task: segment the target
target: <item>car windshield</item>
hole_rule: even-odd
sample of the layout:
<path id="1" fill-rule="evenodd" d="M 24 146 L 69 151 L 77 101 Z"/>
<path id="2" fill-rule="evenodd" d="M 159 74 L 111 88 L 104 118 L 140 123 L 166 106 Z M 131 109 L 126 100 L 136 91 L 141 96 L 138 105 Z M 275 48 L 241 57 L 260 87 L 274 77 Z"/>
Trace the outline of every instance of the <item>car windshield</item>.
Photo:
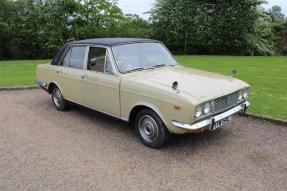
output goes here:
<path id="1" fill-rule="evenodd" d="M 112 48 L 117 64 L 118 68 L 121 73 L 127 73 L 135 71 L 149 69 L 153 69 L 158 67 L 169 66 L 173 66 L 177 64 L 177 63 L 173 57 L 162 44 L 158 43 L 134 43 L 132 44 L 128 44 L 116 46 Z"/>

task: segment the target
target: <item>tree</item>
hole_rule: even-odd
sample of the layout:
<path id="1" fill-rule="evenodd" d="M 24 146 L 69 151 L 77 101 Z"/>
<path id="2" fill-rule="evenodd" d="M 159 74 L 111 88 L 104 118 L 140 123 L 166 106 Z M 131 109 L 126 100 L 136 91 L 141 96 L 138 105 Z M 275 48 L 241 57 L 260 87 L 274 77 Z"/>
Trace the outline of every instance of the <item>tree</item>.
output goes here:
<path id="1" fill-rule="evenodd" d="M 48 0 L 44 1 L 40 0 L 21 0 L 13 2 L 14 9 L 14 13 L 9 19 L 11 24 L 9 26 L 11 29 L 12 38 L 10 46 L 10 50 L 13 58 L 23 59 L 27 59 L 44 58 L 50 57 L 54 54 L 56 49 L 64 42 L 69 38 L 68 29 L 68 19 L 75 11 L 76 7 L 74 1 L 68 0 Z"/>
<path id="2" fill-rule="evenodd" d="M 282 14 L 282 8 L 279 6 L 276 5 L 272 7 L 269 11 L 270 16 L 272 17 L 273 21 L 284 21 L 285 16 L 283 12 Z"/>
<path id="3" fill-rule="evenodd" d="M 115 36 L 121 37 L 125 37 L 144 38 L 148 38 L 152 35 L 151 24 L 147 21 L 141 18 L 137 15 L 131 14 L 126 14 L 120 22 L 116 30 L 116 32 Z"/>
<path id="4" fill-rule="evenodd" d="M 258 14 L 258 18 L 255 23 L 255 32 L 247 35 L 247 39 L 248 45 L 246 50 L 244 50 L 245 54 L 252 55 L 275 55 L 276 53 L 276 46 L 275 37 L 272 30 L 272 20 L 270 16 L 264 12 L 259 11 Z"/>
<path id="5" fill-rule="evenodd" d="M 77 39 L 108 37 L 116 35 L 116 28 L 118 24 L 123 18 L 124 16 L 120 8 L 118 8 L 115 1 L 101 0 L 80 0 L 79 9 L 78 13 L 75 17 L 71 18 L 73 35 Z"/>
<path id="6" fill-rule="evenodd" d="M 12 54 L 10 47 L 12 35 L 12 30 L 11 25 L 13 24 L 10 18 L 12 17 L 14 11 L 14 7 L 12 3 L 8 0 L 0 0 L 0 59 L 4 57 L 12 58 L 10 57 L 12 57 L 11 53 Z"/>
<path id="7" fill-rule="evenodd" d="M 277 44 L 277 48 L 280 54 L 285 55 L 287 55 L 287 21 L 279 23 L 275 23 L 273 26 L 273 30 L 275 35 L 275 37 Z"/>
<path id="8" fill-rule="evenodd" d="M 124 15 L 118 6 L 116 0 L 0 0 L 0 58 L 11 59 L 24 59 L 51 58 L 60 46 L 69 41 L 90 38 L 115 37 L 148 37 L 150 33 L 150 27 L 149 23 L 135 15 Z"/>
<path id="9" fill-rule="evenodd" d="M 179 1 L 175 0 L 158 0 L 151 12 L 151 19 L 154 33 L 154 37 L 163 41 L 175 52 L 182 53 L 186 49 L 188 53 L 207 54 L 240 54 L 244 53 L 249 54 L 255 54 L 259 52 L 263 54 L 269 54 L 273 53 L 272 46 L 266 46 L 266 48 L 260 50 L 256 50 L 256 46 L 254 46 L 258 30 L 256 25 L 260 16 L 257 10 L 257 6 L 263 2 L 259 0 L 246 0 L 220 1 L 214 0 L 210 1 L 204 0 L 183 0 Z M 251 38 L 253 41 L 249 42 Z"/>

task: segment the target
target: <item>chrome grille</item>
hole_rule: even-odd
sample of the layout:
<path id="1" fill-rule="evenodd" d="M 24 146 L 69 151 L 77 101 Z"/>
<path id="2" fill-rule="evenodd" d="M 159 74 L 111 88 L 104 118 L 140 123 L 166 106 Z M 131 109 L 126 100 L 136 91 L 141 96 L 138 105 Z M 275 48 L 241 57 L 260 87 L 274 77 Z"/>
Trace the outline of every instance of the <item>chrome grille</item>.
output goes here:
<path id="1" fill-rule="evenodd" d="M 218 112 L 223 111 L 230 108 L 231 107 L 237 104 L 238 103 L 239 91 L 216 99 L 214 101 L 214 112 Z"/>

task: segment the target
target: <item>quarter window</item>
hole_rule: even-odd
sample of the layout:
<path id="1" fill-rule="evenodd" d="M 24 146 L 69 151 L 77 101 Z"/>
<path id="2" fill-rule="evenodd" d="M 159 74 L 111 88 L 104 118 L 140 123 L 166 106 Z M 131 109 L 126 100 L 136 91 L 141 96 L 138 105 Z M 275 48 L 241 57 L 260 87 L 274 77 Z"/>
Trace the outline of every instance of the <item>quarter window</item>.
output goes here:
<path id="1" fill-rule="evenodd" d="M 88 62 L 88 70 L 100 72 L 109 74 L 113 74 L 113 71 L 111 62 L 108 51 L 106 48 L 94 47 L 90 47 L 89 51 Z"/>
<path id="2" fill-rule="evenodd" d="M 108 51 L 106 51 L 106 58 L 105 69 L 105 73 L 109 74 L 113 74 L 112 64 L 111 61 L 110 57 L 108 53 Z"/>
<path id="3" fill-rule="evenodd" d="M 63 61 L 61 65 L 65 67 L 69 67 L 71 54 L 71 50 L 70 48 L 63 60 Z"/>

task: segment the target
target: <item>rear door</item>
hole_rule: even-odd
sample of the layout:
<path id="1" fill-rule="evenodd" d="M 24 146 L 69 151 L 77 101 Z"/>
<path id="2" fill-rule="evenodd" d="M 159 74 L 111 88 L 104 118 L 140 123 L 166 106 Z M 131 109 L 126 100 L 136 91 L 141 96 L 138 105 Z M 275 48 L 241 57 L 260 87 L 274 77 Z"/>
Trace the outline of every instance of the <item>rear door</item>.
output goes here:
<path id="1" fill-rule="evenodd" d="M 83 100 L 84 105 L 99 111 L 118 117 L 120 117 L 120 104 L 119 91 L 120 81 L 119 77 L 115 75 L 113 66 L 111 58 L 111 53 L 109 49 L 105 47 L 90 46 L 88 49 L 87 68 L 86 74 L 82 82 Z"/>
<path id="2" fill-rule="evenodd" d="M 82 104 L 82 79 L 85 74 L 85 67 L 86 63 L 85 62 L 87 55 L 87 46 L 73 46 L 69 48 L 69 49 L 66 53 L 66 54 L 61 63 L 61 67 L 58 67 L 57 71 L 56 71 L 58 75 L 58 83 L 60 87 L 65 99 L 72 101 L 76 103 Z"/>

